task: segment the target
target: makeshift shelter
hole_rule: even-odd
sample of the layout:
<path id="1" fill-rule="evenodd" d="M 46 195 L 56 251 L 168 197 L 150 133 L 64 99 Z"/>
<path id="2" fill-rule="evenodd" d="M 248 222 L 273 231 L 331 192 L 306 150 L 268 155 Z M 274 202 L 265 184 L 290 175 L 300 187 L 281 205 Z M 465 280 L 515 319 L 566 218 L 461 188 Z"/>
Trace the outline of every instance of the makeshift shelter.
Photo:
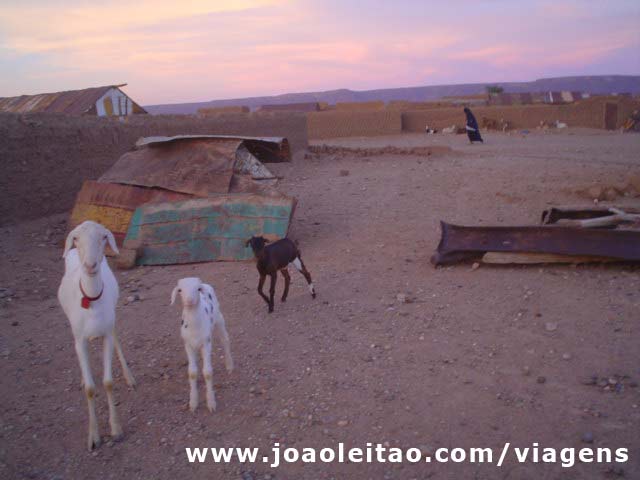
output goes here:
<path id="1" fill-rule="evenodd" d="M 71 227 L 87 219 L 102 223 L 113 232 L 120 246 L 137 251 L 137 264 L 160 264 L 218 260 L 243 260 L 253 257 L 250 249 L 243 244 L 252 235 L 264 235 L 279 238 L 286 236 L 297 199 L 282 194 L 275 187 L 277 179 L 262 162 L 291 161 L 286 138 L 262 138 L 201 135 L 197 136 L 151 137 L 138 140 L 135 149 L 125 154 L 96 182 L 85 182 L 79 194 L 71 216 Z"/>

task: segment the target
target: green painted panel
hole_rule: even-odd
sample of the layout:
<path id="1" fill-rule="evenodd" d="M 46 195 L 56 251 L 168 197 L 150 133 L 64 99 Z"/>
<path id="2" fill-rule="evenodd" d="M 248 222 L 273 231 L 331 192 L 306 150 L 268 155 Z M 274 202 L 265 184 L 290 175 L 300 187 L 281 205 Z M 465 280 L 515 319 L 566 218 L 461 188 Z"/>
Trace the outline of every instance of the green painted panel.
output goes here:
<path id="1" fill-rule="evenodd" d="M 265 235 L 281 238 L 286 236 L 295 201 L 288 197 L 273 198 L 255 195 L 237 195 L 185 201 L 143 205 L 135 211 L 125 241 L 125 247 L 129 243 L 142 246 L 137 263 L 143 265 L 187 263 L 221 260 L 247 260 L 253 257 L 251 249 L 245 246 L 246 240 L 253 235 Z"/>

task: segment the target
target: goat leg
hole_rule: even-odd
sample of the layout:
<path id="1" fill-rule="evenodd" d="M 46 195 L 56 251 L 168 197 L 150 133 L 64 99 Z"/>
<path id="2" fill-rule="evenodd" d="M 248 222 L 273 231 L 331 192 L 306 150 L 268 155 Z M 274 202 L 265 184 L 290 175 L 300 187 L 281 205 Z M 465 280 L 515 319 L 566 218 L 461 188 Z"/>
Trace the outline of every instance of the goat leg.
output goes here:
<path id="1" fill-rule="evenodd" d="M 105 335 L 104 339 L 103 366 L 103 385 L 105 389 L 107 397 L 109 409 L 109 420 L 111 431 L 111 435 L 114 440 L 120 440 L 123 435 L 122 428 L 117 415 L 116 404 L 113 393 L 113 386 L 112 367 L 114 348 L 114 338 L 109 335 Z"/>
<path id="2" fill-rule="evenodd" d="M 270 303 L 269 299 L 263 292 L 263 287 L 265 282 L 266 276 L 266 275 L 261 273 L 260 276 L 258 288 L 258 292 L 259 294 L 269 306 Z"/>
<path id="3" fill-rule="evenodd" d="M 272 313 L 274 310 L 274 301 L 275 289 L 277 281 L 277 271 L 270 274 L 271 278 L 270 288 L 269 307 L 269 313 Z"/>
<path id="4" fill-rule="evenodd" d="M 89 362 L 87 339 L 76 339 L 75 347 L 83 377 L 83 382 L 89 414 L 89 429 L 87 445 L 89 451 L 100 446 L 100 438 L 95 408 L 95 386 L 91 372 Z"/>
<path id="5" fill-rule="evenodd" d="M 302 261 L 300 256 L 298 256 L 292 262 L 295 267 L 305 278 L 308 284 L 309 290 L 312 296 L 312 298 L 316 298 L 315 288 L 314 287 L 311 276 L 307 269 Z"/>
<path id="6" fill-rule="evenodd" d="M 286 267 L 280 270 L 284 278 L 285 284 L 285 285 L 283 293 L 281 300 L 283 302 L 285 302 L 287 298 L 289 290 L 290 282 L 291 279 L 287 268 Z"/>
<path id="7" fill-rule="evenodd" d="M 113 341 L 114 346 L 123 371 L 123 375 L 128 386 L 135 388 L 136 382 L 130 370 L 126 361 L 118 338 L 114 329 L 112 333 Z"/>

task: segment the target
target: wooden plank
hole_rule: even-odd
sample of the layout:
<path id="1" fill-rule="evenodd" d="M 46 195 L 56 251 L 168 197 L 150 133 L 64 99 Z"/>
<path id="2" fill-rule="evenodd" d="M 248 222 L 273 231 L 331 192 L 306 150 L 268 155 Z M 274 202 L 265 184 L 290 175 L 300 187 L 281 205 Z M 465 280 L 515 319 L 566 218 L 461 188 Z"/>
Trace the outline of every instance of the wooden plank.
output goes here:
<path id="1" fill-rule="evenodd" d="M 486 252 L 481 259 L 482 263 L 497 264 L 532 264 L 555 263 L 573 264 L 586 263 L 603 263 L 616 261 L 617 260 L 609 257 L 583 256 L 578 256 L 551 254 L 528 252 L 521 253 L 503 252 Z"/>
<path id="2" fill-rule="evenodd" d="M 244 243 L 253 235 L 264 235 L 273 239 L 282 238 L 286 236 L 296 202 L 295 198 L 283 196 L 266 196 L 251 194 L 227 194 L 204 199 L 143 205 L 134 212 L 124 244 L 125 248 L 138 249 L 137 265 L 155 265 L 189 263 L 211 261 L 239 261 L 253 259 L 253 253 Z"/>

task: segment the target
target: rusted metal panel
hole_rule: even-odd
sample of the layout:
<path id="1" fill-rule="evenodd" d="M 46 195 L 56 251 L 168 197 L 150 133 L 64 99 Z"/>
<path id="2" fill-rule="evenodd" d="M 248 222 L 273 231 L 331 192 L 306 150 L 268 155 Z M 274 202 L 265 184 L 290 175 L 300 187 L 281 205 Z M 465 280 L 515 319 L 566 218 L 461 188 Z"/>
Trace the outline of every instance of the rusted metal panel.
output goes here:
<path id="1" fill-rule="evenodd" d="M 206 139 L 189 139 L 189 141 L 171 142 L 152 144 L 148 147 L 126 153 L 116 163 L 113 167 L 100 178 L 101 182 L 116 183 L 159 188 L 204 197 L 218 193 L 228 193 L 230 187 L 236 155 L 236 150 L 242 141 L 231 139 L 213 142 Z"/>
<path id="2" fill-rule="evenodd" d="M 195 199 L 186 201 L 149 204 L 142 206 L 136 210 L 132 218 L 124 244 L 125 248 L 138 250 L 139 254 L 137 261 L 138 265 L 154 265 L 216 261 L 233 261 L 253 259 L 252 249 L 245 247 L 245 241 L 253 235 L 263 235 L 273 238 L 282 238 L 286 236 L 296 203 L 294 198 L 284 196 L 274 197 L 246 194 L 227 194 L 204 199 Z"/>
<path id="3" fill-rule="evenodd" d="M 0 98 L 0 112 L 19 113 L 60 113 L 72 115 L 95 114 L 104 115 L 104 108 L 97 109 L 96 105 L 100 99 L 110 92 L 117 92 L 113 95 L 128 97 L 118 88 L 127 84 L 120 84 L 69 91 Z M 132 113 L 147 113 L 144 109 L 129 99 L 133 105 Z"/>
<path id="4" fill-rule="evenodd" d="M 593 256 L 614 258 L 619 260 L 640 261 L 640 231 L 622 230 L 587 229 L 553 226 L 494 227 L 469 227 L 452 225 L 441 221 L 441 239 L 436 252 L 431 258 L 432 264 L 437 265 L 478 258 L 487 252 L 517 252 L 548 253 L 566 255 Z"/>
<path id="5" fill-rule="evenodd" d="M 142 138 L 135 143 L 137 148 L 166 145 L 177 142 L 187 142 L 191 140 L 207 140 L 212 142 L 230 140 L 239 140 L 260 162 L 267 163 L 275 163 L 291 161 L 291 156 L 290 147 L 287 139 L 283 137 L 253 137 L 222 135 L 181 135 L 170 137 L 162 136 L 148 137 Z"/>

